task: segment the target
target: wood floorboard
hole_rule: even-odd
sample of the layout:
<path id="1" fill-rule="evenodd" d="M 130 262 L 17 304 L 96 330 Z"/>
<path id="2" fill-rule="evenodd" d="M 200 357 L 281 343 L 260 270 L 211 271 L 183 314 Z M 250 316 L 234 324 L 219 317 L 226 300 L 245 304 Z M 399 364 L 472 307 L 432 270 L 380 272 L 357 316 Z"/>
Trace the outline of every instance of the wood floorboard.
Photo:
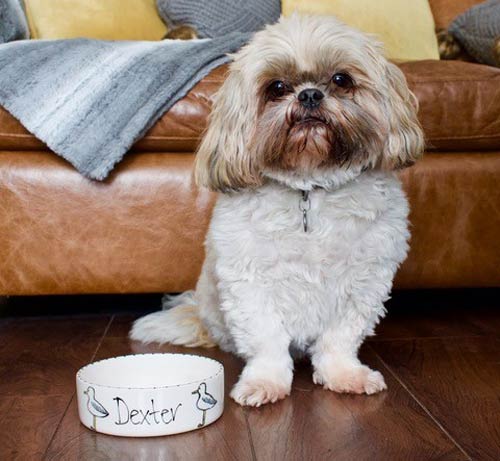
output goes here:
<path id="1" fill-rule="evenodd" d="M 418 339 L 413 340 L 374 342 L 371 345 L 384 362 L 415 397 L 474 460 L 500 460 L 500 342 L 497 338 L 483 337 L 465 337 L 459 338 Z"/>
<path id="2" fill-rule="evenodd" d="M 0 322 L 0 460 L 41 460 L 66 410 L 74 392 L 76 371 L 92 359 L 110 318 L 104 316 L 83 319 L 55 318 L 5 319 Z"/>
<path id="3" fill-rule="evenodd" d="M 370 349 L 364 346 L 362 354 L 363 360 L 374 368 L 378 368 L 385 376 L 388 384 L 388 391 L 372 396 L 338 395 L 313 384 L 311 378 L 312 371 L 309 365 L 303 362 L 296 366 L 293 388 L 290 398 L 271 406 L 246 410 L 258 459 L 295 460 L 319 460 L 334 459 L 339 461 L 364 460 L 461 460 L 468 459 L 434 423 L 393 377 L 387 372 Z"/>
<path id="4" fill-rule="evenodd" d="M 388 303 L 388 313 L 376 328 L 376 335 L 370 340 L 387 340 L 408 338 L 483 336 L 500 337 L 500 316 L 498 312 L 498 301 L 500 294 L 500 290 L 432 290 L 400 292 Z"/>
<path id="5" fill-rule="evenodd" d="M 0 460 L 17 460 L 21 461 L 32 460 L 41 460 L 48 445 L 57 428 L 59 422 L 67 406 L 70 397 L 57 395 L 47 396 L 35 395 L 37 396 L 0 397 L 0 442 Z"/>
<path id="6" fill-rule="evenodd" d="M 500 315 L 493 309 L 474 308 L 457 310 L 452 308 L 446 309 L 429 308 L 424 306 L 409 312 L 404 312 L 404 305 L 399 308 L 389 312 L 376 328 L 376 335 L 370 339 L 371 341 L 420 338 L 456 337 L 477 336 L 500 337 Z"/>
<path id="7" fill-rule="evenodd" d="M 97 347 L 99 341 L 109 320 L 108 316 L 100 316 L 91 318 L 74 320 L 67 318 L 45 319 L 29 319 L 0 322 L 0 396 L 39 395 L 71 395 L 74 390 L 74 381 L 76 371 L 90 360 Z"/>
<path id="8" fill-rule="evenodd" d="M 312 384 L 309 361 L 297 362 L 292 395 L 282 402 L 257 409 L 241 408 L 228 397 L 229 390 L 238 378 L 242 365 L 240 360 L 217 349 L 187 349 L 130 342 L 127 335 L 136 314 L 114 315 L 110 324 L 111 314 L 0 319 L 0 460 L 135 460 L 139 459 L 178 460 L 337 460 L 373 461 L 412 460 L 500 460 L 500 315 L 496 307 L 497 297 L 489 304 L 483 300 L 474 306 L 473 296 L 454 308 L 454 302 L 444 303 L 444 292 L 438 300 L 419 295 L 408 304 L 392 304 L 388 317 L 380 324 L 377 337 L 362 347 L 362 360 L 384 373 L 389 390 L 374 396 L 337 395 Z M 173 436 L 144 439 L 119 438 L 91 432 L 80 424 L 77 411 L 74 380 L 77 369 L 92 360 L 125 354 L 145 352 L 179 352 L 205 355 L 224 362 L 226 385 L 225 411 L 220 420 L 202 430 Z"/>

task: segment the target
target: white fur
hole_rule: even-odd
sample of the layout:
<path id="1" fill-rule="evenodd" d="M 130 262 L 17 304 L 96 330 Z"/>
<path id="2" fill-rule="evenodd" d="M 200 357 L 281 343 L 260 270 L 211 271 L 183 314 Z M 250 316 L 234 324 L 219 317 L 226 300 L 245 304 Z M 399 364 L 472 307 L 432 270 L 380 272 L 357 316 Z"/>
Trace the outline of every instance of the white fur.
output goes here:
<path id="1" fill-rule="evenodd" d="M 157 312 L 136 321 L 134 325 L 134 334 L 140 334 L 140 340 L 145 343 L 157 342 L 161 344 L 168 343 L 175 345 L 182 345 L 190 347 L 210 347 L 215 346 L 214 342 L 210 340 L 206 330 L 200 322 L 198 311 L 198 306 L 194 299 L 194 291 L 188 291 L 178 296 L 171 297 L 165 296 L 163 301 L 164 311 Z M 173 324 L 176 328 L 171 328 Z"/>
<path id="2" fill-rule="evenodd" d="M 228 195 L 219 195 L 206 240 L 206 258 L 195 294 L 200 316 L 212 339 L 223 348 L 244 357 L 247 364 L 239 382 L 232 391 L 233 398 L 242 404 L 257 405 L 282 398 L 290 392 L 293 366 L 290 347 L 310 353 L 314 369 L 314 381 L 332 390 L 347 392 L 373 393 L 386 388 L 382 376 L 360 364 L 356 354 L 364 338 L 373 333 L 373 329 L 384 312 L 383 303 L 388 297 L 396 269 L 406 256 L 409 233 L 407 226 L 408 205 L 398 180 L 392 173 L 366 172 L 333 189 L 314 189 L 311 193 L 311 209 L 308 214 L 311 231 L 304 233 L 299 207 L 300 193 L 286 186 L 273 182 L 261 188 Z M 175 316 L 176 309 L 185 309 L 186 303 L 182 299 L 178 307 L 152 315 L 140 320 L 133 328 L 132 337 L 140 340 L 190 344 L 197 341 L 190 330 L 179 330 L 179 323 Z"/>

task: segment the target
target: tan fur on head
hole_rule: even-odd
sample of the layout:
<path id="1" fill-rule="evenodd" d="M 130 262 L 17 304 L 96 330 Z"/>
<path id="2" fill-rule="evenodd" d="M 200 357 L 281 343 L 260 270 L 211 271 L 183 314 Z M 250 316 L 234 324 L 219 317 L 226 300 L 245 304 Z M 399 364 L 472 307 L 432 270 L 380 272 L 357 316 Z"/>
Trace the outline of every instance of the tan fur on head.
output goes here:
<path id="1" fill-rule="evenodd" d="M 248 144 L 254 128 L 254 120 L 256 116 L 256 107 L 253 94 L 249 91 L 248 86 L 237 59 L 231 66 L 229 74 L 218 93 L 209 120 L 208 128 L 198 150 L 195 165 L 195 177 L 198 184 L 214 190 L 225 192 L 259 184 L 261 180 L 258 170 L 254 164 L 256 160 L 249 155 Z"/>
<path id="2" fill-rule="evenodd" d="M 422 153 L 424 147 L 423 134 L 416 115 L 417 109 L 416 99 L 409 90 L 402 72 L 383 57 L 380 46 L 372 37 L 351 28 L 330 17 L 292 15 L 256 34 L 251 42 L 235 55 L 226 80 L 217 94 L 206 134 L 198 150 L 195 173 L 198 184 L 223 192 L 261 185 L 265 177 L 281 171 L 305 176 L 332 169 L 367 168 L 397 169 L 413 163 Z M 304 89 L 319 89 L 322 96 L 321 103 L 311 108 L 300 102 L 299 95 Z"/>
<path id="3" fill-rule="evenodd" d="M 424 139 L 422 130 L 417 117 L 418 103 L 417 99 L 407 86 L 406 80 L 401 70 L 393 64 L 386 63 L 388 87 L 387 91 L 388 97 L 388 106 L 386 110 L 389 115 L 389 131 L 382 159 L 382 165 L 388 169 L 398 169 L 410 166 L 421 156 L 424 149 Z"/>

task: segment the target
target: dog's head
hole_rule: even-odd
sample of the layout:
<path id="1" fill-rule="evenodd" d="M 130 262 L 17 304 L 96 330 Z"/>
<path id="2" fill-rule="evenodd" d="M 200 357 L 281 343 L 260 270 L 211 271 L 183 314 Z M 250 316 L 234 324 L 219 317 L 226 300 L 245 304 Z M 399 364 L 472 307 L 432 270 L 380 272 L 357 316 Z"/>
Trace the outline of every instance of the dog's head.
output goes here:
<path id="1" fill-rule="evenodd" d="M 262 185 L 264 178 L 291 175 L 305 177 L 342 170 L 395 169 L 412 164 L 423 152 L 423 134 L 416 115 L 416 99 L 409 90 L 402 72 L 383 57 L 379 44 L 371 37 L 349 27 L 330 17 L 294 15 L 257 33 L 251 42 L 235 55 L 227 79 L 216 96 L 207 131 L 198 151 L 195 175 L 199 184 L 223 192 Z"/>

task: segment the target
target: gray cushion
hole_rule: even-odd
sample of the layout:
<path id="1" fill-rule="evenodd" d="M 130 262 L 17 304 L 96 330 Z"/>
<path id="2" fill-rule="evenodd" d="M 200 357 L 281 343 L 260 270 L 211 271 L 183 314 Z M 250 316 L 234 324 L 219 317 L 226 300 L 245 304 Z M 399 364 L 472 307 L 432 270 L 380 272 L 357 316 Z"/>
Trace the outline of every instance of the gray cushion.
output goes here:
<path id="1" fill-rule="evenodd" d="M 496 39 L 500 36 L 500 0 L 490 0 L 473 7 L 468 10 L 453 21 L 449 28 L 449 32 L 455 37 L 465 50 L 479 62 L 491 65 L 496 65 L 495 55 L 493 50 Z"/>
<path id="2" fill-rule="evenodd" d="M 281 12 L 281 0 L 157 0 L 157 5 L 160 15 L 170 28 L 181 25 L 186 25 L 196 28 L 199 38 L 212 38 L 218 36 L 222 36 L 234 31 L 247 32 L 253 32 L 263 28 L 267 24 L 277 22 Z"/>
<path id="3" fill-rule="evenodd" d="M 23 0 L 0 0 L 0 43 L 3 43 L 15 40 L 28 39 L 29 37 L 29 30 L 25 14 L 21 2 Z"/>

